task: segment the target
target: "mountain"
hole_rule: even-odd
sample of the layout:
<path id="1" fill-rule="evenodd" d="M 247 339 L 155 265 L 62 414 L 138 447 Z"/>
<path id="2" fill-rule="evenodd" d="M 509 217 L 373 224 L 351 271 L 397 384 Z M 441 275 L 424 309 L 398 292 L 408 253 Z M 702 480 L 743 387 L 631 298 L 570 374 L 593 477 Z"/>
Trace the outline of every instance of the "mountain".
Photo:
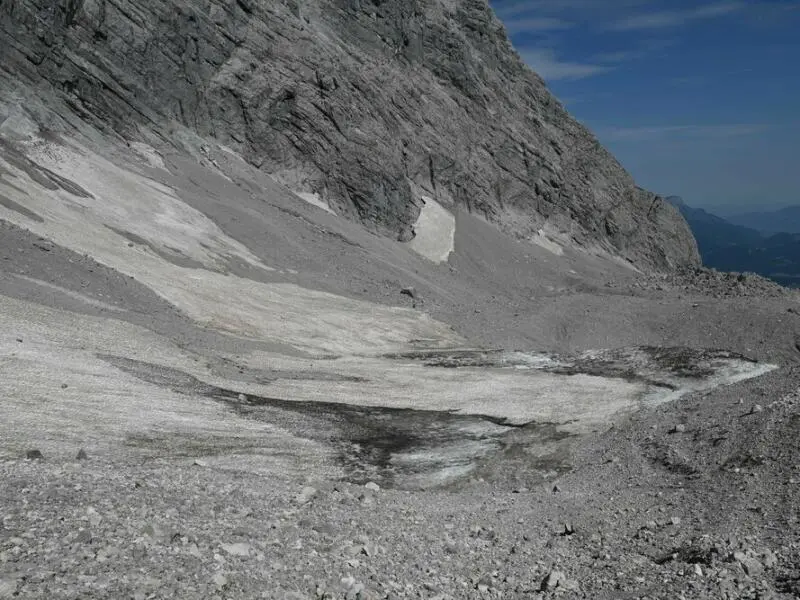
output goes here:
<path id="1" fill-rule="evenodd" d="M 800 234 L 788 233 L 764 234 L 756 229 L 736 224 L 701 209 L 690 207 L 679 197 L 673 196 L 666 198 L 679 209 L 689 224 L 696 239 L 704 265 L 723 271 L 744 272 L 753 272 L 764 276 L 784 285 L 795 287 L 800 283 Z"/>
<path id="2" fill-rule="evenodd" d="M 748 227 L 758 230 L 765 233 L 800 233 L 800 206 L 789 206 L 777 210 L 767 211 L 757 211 L 727 216 L 726 219 L 731 223 Z"/>
<path id="3" fill-rule="evenodd" d="M 582 125 L 575 121 L 513 50 L 503 27 L 484 0 L 406 0 L 391 3 L 374 0 L 255 1 L 187 0 L 3 0 L 0 11 L 0 119 L 20 124 L 34 113 L 51 128 L 65 128 L 65 114 L 130 141 L 186 147 L 191 134 L 216 141 L 296 191 L 311 195 L 337 212 L 394 239 L 409 240 L 425 196 L 451 208 L 477 214 L 524 240 L 542 232 L 579 247 L 611 253 L 645 269 L 669 269 L 699 261 L 689 229 L 674 209 L 654 195 L 636 187 L 631 177 Z M 44 116 L 48 109 L 62 118 Z"/>
<path id="4" fill-rule="evenodd" d="M 630 177 L 521 62 L 484 1 L 460 0 L 0 0 L 0 599 L 144 598 L 317 600 L 444 598 L 797 598 L 800 593 L 798 527 L 800 317 L 795 293 L 758 277 L 723 274 L 700 267 L 696 243 L 677 207 L 635 186 Z"/>

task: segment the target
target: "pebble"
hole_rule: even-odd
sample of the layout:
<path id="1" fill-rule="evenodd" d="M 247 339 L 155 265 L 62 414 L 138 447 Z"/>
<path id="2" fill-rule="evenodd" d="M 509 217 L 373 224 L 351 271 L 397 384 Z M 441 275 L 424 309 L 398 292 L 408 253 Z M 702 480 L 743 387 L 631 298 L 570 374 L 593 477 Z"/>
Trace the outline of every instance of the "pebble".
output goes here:
<path id="1" fill-rule="evenodd" d="M 98 514 L 98 512 L 92 507 L 88 507 L 86 511 L 87 513 L 87 518 L 89 522 L 92 527 L 98 527 L 102 520 L 102 516 Z"/>
<path id="2" fill-rule="evenodd" d="M 4 579 L 0 579 L 0 599 L 12 598 L 16 592 L 17 588 L 17 583 L 18 582 Z"/>
<path id="3" fill-rule="evenodd" d="M 575 591 L 580 587 L 576 581 L 568 579 L 562 571 L 556 570 L 552 570 L 543 581 L 541 585 L 541 591 L 552 591 L 557 589 L 567 591 Z"/>
<path id="4" fill-rule="evenodd" d="M 764 569 L 762 564 L 754 557 L 744 552 L 734 552 L 734 559 L 741 564 L 746 574 L 752 577 L 756 577 L 762 574 Z"/>
<path id="5" fill-rule="evenodd" d="M 212 581 L 218 588 L 222 588 L 228 585 L 229 581 L 227 577 L 222 573 L 217 573 L 213 576 Z"/>
<path id="6" fill-rule="evenodd" d="M 78 452 L 76 456 L 76 460 L 87 460 L 88 456 L 86 452 L 82 447 Z"/>
<path id="7" fill-rule="evenodd" d="M 44 458 L 42 453 L 40 450 L 36 449 L 31 449 L 26 452 L 26 458 L 29 460 L 40 460 Z"/>
<path id="8" fill-rule="evenodd" d="M 222 550 L 228 554 L 234 556 L 245 557 L 249 557 L 251 552 L 251 545 L 247 543 L 241 543 L 222 544 L 221 545 Z"/>
<path id="9" fill-rule="evenodd" d="M 316 488 L 309 486 L 305 486 L 301 491 L 296 497 L 296 502 L 299 504 L 305 504 L 309 502 L 317 495 L 318 491 Z"/>
<path id="10" fill-rule="evenodd" d="M 371 481 L 367 483 L 366 483 L 364 487 L 369 490 L 376 492 L 380 491 L 380 486 L 376 483 L 372 481 Z"/>
<path id="11" fill-rule="evenodd" d="M 670 433 L 685 433 L 687 429 L 685 424 L 676 424 L 670 431 Z"/>

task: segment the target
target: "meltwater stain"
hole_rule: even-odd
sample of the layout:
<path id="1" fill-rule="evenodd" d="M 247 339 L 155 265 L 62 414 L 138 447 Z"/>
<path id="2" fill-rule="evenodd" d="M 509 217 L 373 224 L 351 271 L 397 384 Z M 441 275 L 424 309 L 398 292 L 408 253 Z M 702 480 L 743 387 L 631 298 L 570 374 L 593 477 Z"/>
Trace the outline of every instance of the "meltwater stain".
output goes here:
<path id="1" fill-rule="evenodd" d="M 149 383 L 168 388 L 178 393 L 203 396 L 224 403 L 242 416 L 271 423 L 298 437 L 325 444 L 333 450 L 349 482 L 362 484 L 373 480 L 384 487 L 425 488 L 450 484 L 474 472 L 483 462 L 499 459 L 512 448 L 526 444 L 542 444 L 562 439 L 564 435 L 551 424 L 512 425 L 494 417 L 412 409 L 362 406 L 331 402 L 297 401 L 243 394 L 227 389 L 207 384 L 180 370 L 131 359 L 107 355 L 97 356 L 123 371 Z"/>

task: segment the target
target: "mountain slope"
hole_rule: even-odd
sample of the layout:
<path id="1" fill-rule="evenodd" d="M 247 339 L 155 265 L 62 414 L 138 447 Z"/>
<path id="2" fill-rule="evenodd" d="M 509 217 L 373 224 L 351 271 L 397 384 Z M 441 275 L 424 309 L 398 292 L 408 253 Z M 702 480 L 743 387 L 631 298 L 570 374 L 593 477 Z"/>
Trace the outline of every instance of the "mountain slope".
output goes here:
<path id="1" fill-rule="evenodd" d="M 485 1 L 405 0 L 401 2 L 334 0 L 267 2 L 87 0 L 3 0 L 0 9 L 0 121 L 18 121 L 19 107 L 39 98 L 63 117 L 67 112 L 130 140 L 186 146 L 188 141 L 174 126 L 178 123 L 203 137 L 212 137 L 298 191 L 315 194 L 318 201 L 391 237 L 410 240 L 424 197 L 432 197 L 447 207 L 477 213 L 522 238 L 544 235 L 554 240 L 619 256 L 647 270 L 698 263 L 698 254 L 688 228 L 671 206 L 634 186 L 632 179 L 587 130 L 571 118 L 547 90 L 542 80 L 523 65 Z"/>

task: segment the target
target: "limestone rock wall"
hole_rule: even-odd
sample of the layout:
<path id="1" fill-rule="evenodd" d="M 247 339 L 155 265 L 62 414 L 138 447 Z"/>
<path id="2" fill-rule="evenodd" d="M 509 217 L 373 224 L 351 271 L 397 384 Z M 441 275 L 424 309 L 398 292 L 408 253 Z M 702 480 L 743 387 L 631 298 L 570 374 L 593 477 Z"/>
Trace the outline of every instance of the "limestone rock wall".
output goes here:
<path id="1" fill-rule="evenodd" d="M 0 0 L 0 86 L 22 85 L 54 94 L 84 120 L 134 139 L 144 126 L 170 140 L 170 123 L 178 122 L 231 147 L 296 190 L 316 192 L 340 213 L 358 220 L 381 233 L 409 240 L 423 193 L 452 208 L 477 212 L 509 232 L 526 238 L 543 228 L 563 235 L 576 245 L 600 248 L 628 259 L 641 268 L 661 270 L 700 263 L 694 238 L 675 207 L 636 187 L 632 179 L 586 128 L 575 121 L 549 92 L 541 79 L 523 64 L 485 0 Z"/>

